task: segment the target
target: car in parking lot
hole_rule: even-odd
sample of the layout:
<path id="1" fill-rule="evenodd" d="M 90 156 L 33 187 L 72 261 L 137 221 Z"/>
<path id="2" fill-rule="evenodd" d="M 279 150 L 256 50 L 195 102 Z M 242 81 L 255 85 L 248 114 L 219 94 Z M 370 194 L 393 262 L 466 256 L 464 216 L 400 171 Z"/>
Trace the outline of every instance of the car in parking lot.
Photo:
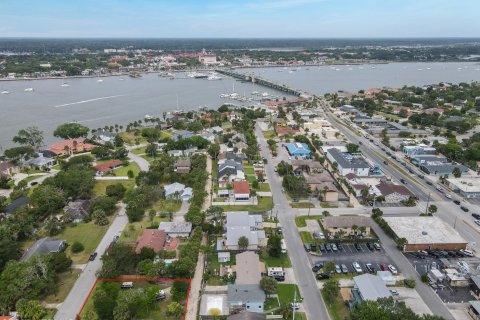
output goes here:
<path id="1" fill-rule="evenodd" d="M 310 252 L 310 248 L 309 244 L 304 244 L 304 248 L 306 252 Z"/>
<path id="2" fill-rule="evenodd" d="M 474 223 L 480 226 L 480 220 L 476 219 L 478 220 L 474 220 Z"/>
<path id="3" fill-rule="evenodd" d="M 332 249 L 330 244 L 328 242 L 326 245 L 325 243 L 325 247 L 326 251 L 331 251 Z"/>
<path id="4" fill-rule="evenodd" d="M 480 214 L 472 213 L 472 215 L 471 213 L 472 217 L 474 217 L 476 219 L 480 219 Z"/>
<path id="5" fill-rule="evenodd" d="M 367 248 L 371 251 L 374 251 L 375 249 L 372 244 L 373 243 L 367 242 L 366 244 Z"/>
<path id="6" fill-rule="evenodd" d="M 354 245 L 357 251 L 361 251 L 361 247 L 360 244 L 356 243 Z"/>
<path id="7" fill-rule="evenodd" d="M 323 233 L 318 231 L 315 232 L 314 231 L 312 235 L 315 240 L 321 240 L 325 239 L 325 237 Z"/>
<path id="8" fill-rule="evenodd" d="M 365 266 L 368 272 L 371 273 L 375 273 L 375 271 L 376 271 L 374 266 L 372 264 L 368 263 Z"/>
<path id="9" fill-rule="evenodd" d="M 341 267 L 340 266 L 336 264 L 335 267 L 335 271 L 337 274 L 341 274 L 342 272 Z"/>
<path id="10" fill-rule="evenodd" d="M 325 245 L 323 244 L 319 244 L 318 246 L 320 251 L 323 251 L 321 252 L 326 251 Z"/>
<path id="11" fill-rule="evenodd" d="M 382 264 L 380 264 L 380 269 L 383 271 L 389 271 L 388 265 L 384 263 Z"/>
<path id="12" fill-rule="evenodd" d="M 469 210 L 469 209 L 463 206 L 461 206 L 460 209 L 465 212 L 468 212 Z"/>
<path id="13" fill-rule="evenodd" d="M 316 272 L 315 273 L 319 271 L 324 265 L 324 263 L 322 262 L 316 262 L 312 268 L 312 272 Z"/>
<path id="14" fill-rule="evenodd" d="M 459 200 L 454 200 L 453 203 L 457 204 L 455 205 L 460 205 L 460 201 Z"/>
<path id="15" fill-rule="evenodd" d="M 339 250 L 343 250 L 343 248 L 342 244 L 339 243 L 337 244 L 336 245 L 338 249 Z"/>
<path id="16" fill-rule="evenodd" d="M 343 265 L 342 263 L 341 268 L 343 274 L 348 274 L 349 272 L 347 267 L 344 263 Z"/>
<path id="17" fill-rule="evenodd" d="M 317 246 L 315 242 L 314 242 L 310 244 L 310 250 L 314 252 L 317 251 Z"/>
<path id="18" fill-rule="evenodd" d="M 391 289 L 389 290 L 392 296 L 398 296 L 399 294 L 397 290 L 395 289 Z"/>
<path id="19" fill-rule="evenodd" d="M 317 273 L 316 275 L 316 279 L 319 280 L 329 279 L 330 278 L 330 274 L 328 273 Z"/>
<path id="20" fill-rule="evenodd" d="M 333 243 L 331 244 L 331 248 L 333 252 L 337 252 L 338 250 L 337 245 Z"/>
<path id="21" fill-rule="evenodd" d="M 388 267 L 389 271 L 393 274 L 395 275 L 399 273 L 398 272 L 397 270 L 393 265 L 389 264 Z"/>
<path id="22" fill-rule="evenodd" d="M 373 245 L 376 250 L 381 250 L 381 247 L 379 243 L 374 243 Z"/>
<path id="23" fill-rule="evenodd" d="M 363 270 L 358 262 L 353 262 L 352 264 L 354 271 L 358 273 L 362 273 L 363 271 Z"/>
<path id="24" fill-rule="evenodd" d="M 470 257 L 474 257 L 474 255 L 472 251 L 467 249 L 463 250 L 460 250 L 460 252 L 461 252 L 465 255 Z"/>

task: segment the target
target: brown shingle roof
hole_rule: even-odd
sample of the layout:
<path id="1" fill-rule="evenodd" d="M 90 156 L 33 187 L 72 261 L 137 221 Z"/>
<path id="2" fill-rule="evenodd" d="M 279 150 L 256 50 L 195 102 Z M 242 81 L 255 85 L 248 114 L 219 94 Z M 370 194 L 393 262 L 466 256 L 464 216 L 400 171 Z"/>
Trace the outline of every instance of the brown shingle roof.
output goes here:
<path id="1" fill-rule="evenodd" d="M 237 194 L 248 194 L 250 193 L 250 189 L 249 184 L 247 181 L 234 181 L 233 183 L 234 193 Z"/>
<path id="2" fill-rule="evenodd" d="M 398 185 L 393 183 L 383 182 L 382 182 L 376 186 L 379 189 L 383 196 L 385 196 L 389 195 L 393 193 L 397 193 L 406 196 L 413 196 L 413 194 L 409 189 L 402 185 Z"/>
<path id="3" fill-rule="evenodd" d="M 166 234 L 163 230 L 153 229 L 146 229 L 143 233 L 138 239 L 136 244 L 135 251 L 137 254 L 140 253 L 142 248 L 147 247 L 153 249 L 156 253 L 160 252 L 163 248 L 166 240 Z"/>

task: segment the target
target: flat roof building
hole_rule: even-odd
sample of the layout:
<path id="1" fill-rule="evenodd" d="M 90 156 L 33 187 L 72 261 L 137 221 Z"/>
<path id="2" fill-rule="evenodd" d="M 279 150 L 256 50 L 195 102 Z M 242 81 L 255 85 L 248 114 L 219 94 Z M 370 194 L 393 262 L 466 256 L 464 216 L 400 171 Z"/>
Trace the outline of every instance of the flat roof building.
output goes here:
<path id="1" fill-rule="evenodd" d="M 364 275 L 357 276 L 353 278 L 354 283 L 354 287 L 352 290 L 353 303 L 355 305 L 364 301 L 377 301 L 378 299 L 391 297 L 391 293 L 387 287 L 385 283 L 379 276 L 368 274 L 362 274 Z"/>
<path id="2" fill-rule="evenodd" d="M 469 198 L 480 198 L 480 177 L 476 176 L 467 176 L 458 178 L 453 177 L 446 179 L 446 182 L 451 189 L 455 192 L 459 193 L 462 197 Z"/>
<path id="3" fill-rule="evenodd" d="M 370 166 L 368 162 L 360 155 L 353 155 L 349 153 L 340 151 L 340 149 L 336 148 L 329 148 L 326 152 L 327 157 L 332 164 L 337 163 L 338 172 L 343 176 L 344 176 L 350 173 L 354 173 L 358 176 L 368 176 L 370 172 Z"/>
<path id="4" fill-rule="evenodd" d="M 398 238 L 404 238 L 408 241 L 404 248 L 404 252 L 409 252 L 423 250 L 456 250 L 465 249 L 467 245 L 467 241 L 461 237 L 459 233 L 438 217 L 419 217 L 384 217 L 384 219 Z"/>
<path id="5" fill-rule="evenodd" d="M 311 155 L 311 152 L 307 144 L 298 142 L 294 142 L 296 143 L 285 143 L 284 145 L 287 149 L 290 155 L 293 156 L 307 157 L 308 159 Z"/>

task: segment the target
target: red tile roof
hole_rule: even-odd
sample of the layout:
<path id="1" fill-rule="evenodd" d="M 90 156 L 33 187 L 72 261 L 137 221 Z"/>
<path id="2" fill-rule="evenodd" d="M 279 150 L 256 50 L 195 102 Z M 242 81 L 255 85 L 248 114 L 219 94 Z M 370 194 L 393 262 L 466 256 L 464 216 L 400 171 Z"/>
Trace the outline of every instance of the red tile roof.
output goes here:
<path id="1" fill-rule="evenodd" d="M 248 182 L 246 181 L 234 181 L 233 183 L 234 193 L 237 194 L 250 194 L 250 187 Z"/>
<path id="2" fill-rule="evenodd" d="M 57 155 L 63 155 L 69 153 L 75 152 L 79 152 L 90 151 L 94 146 L 94 145 L 87 143 L 83 143 L 84 139 L 73 139 L 71 140 L 67 140 L 61 141 L 50 146 L 48 150 L 51 151 Z M 70 151 L 71 152 L 65 152 L 65 146 L 66 148 L 67 146 Z M 76 144 L 76 146 L 74 146 L 74 141 Z"/>
<path id="3" fill-rule="evenodd" d="M 93 167 L 95 171 L 108 172 L 112 171 L 114 168 L 119 166 L 123 164 L 123 161 L 116 159 L 114 160 L 108 161 L 101 164 L 97 165 Z"/>
<path id="4" fill-rule="evenodd" d="M 135 248 L 135 251 L 137 254 L 140 253 L 141 249 L 145 247 L 153 249 L 156 253 L 160 252 L 163 248 L 166 240 L 167 235 L 163 230 L 153 229 L 146 229 L 143 233 L 137 240 L 137 244 Z"/>

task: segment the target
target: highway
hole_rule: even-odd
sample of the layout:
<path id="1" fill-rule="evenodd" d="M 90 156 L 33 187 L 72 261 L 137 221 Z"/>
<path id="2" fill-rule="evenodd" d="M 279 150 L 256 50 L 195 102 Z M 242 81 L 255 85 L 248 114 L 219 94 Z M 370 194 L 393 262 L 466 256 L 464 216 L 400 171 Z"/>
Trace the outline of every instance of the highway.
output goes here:
<path id="1" fill-rule="evenodd" d="M 324 302 L 321 295 L 311 268 L 307 254 L 304 249 L 294 219 L 298 211 L 291 208 L 285 194 L 282 192 L 281 181 L 279 177 L 274 171 L 274 165 L 265 166 L 266 174 L 270 183 L 270 187 L 274 198 L 274 207 L 273 212 L 278 214 L 278 218 L 283 228 L 283 233 L 293 268 L 296 280 L 303 298 L 303 306 L 308 319 L 322 320 L 326 320 L 330 319 Z M 255 129 L 258 142 L 262 148 L 261 155 L 267 159 L 269 164 L 273 162 L 265 139 L 258 122 Z"/>

